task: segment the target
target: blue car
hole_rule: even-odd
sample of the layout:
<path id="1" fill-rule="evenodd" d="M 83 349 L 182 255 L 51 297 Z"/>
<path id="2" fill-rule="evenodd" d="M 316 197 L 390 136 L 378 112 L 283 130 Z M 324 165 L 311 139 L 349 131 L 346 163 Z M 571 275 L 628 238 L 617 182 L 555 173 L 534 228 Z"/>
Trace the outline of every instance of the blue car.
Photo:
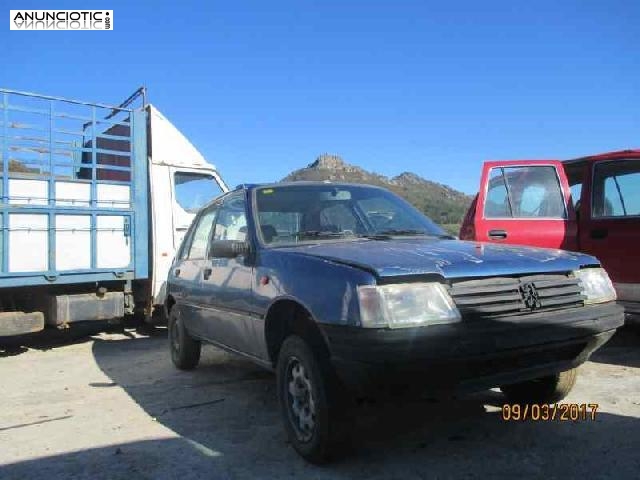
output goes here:
<path id="1" fill-rule="evenodd" d="M 384 189 L 366 185 L 302 182 L 243 186 L 214 200 L 197 213 L 169 272 L 166 307 L 169 319 L 169 341 L 172 360 L 179 369 L 194 369 L 199 362 L 202 341 L 246 357 L 276 373 L 279 402 L 287 434 L 294 448 L 311 463 L 327 461 L 348 437 L 352 400 L 361 396 L 417 389 L 475 390 L 500 387 L 508 402 L 545 404 L 565 398 L 575 382 L 577 368 L 623 324 L 623 309 L 615 303 L 615 292 L 609 278 L 595 257 L 566 251 L 460 241 L 452 237 L 401 198 Z"/>

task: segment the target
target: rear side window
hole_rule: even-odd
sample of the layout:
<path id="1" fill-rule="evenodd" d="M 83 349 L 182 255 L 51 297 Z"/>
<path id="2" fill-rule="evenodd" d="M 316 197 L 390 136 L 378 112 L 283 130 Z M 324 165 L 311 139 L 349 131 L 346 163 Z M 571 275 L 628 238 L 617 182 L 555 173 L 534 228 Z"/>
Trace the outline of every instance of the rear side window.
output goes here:
<path id="1" fill-rule="evenodd" d="M 212 227 L 216 212 L 217 210 L 213 209 L 206 212 L 201 216 L 190 240 L 190 244 L 188 247 L 186 257 L 190 259 L 204 259 L 206 254 L 207 248 L 209 241 L 209 235 Z"/>
<path id="2" fill-rule="evenodd" d="M 520 167 L 497 167 L 490 170 L 489 183 L 485 200 L 484 211 L 484 218 L 557 218 L 562 219 L 566 218 L 566 211 L 561 187 L 555 167 L 551 166 L 524 166 Z"/>
<path id="3" fill-rule="evenodd" d="M 592 194 L 592 214 L 593 218 L 640 216 L 640 160 L 615 160 L 617 161 L 604 162 L 596 164 L 594 174 Z"/>

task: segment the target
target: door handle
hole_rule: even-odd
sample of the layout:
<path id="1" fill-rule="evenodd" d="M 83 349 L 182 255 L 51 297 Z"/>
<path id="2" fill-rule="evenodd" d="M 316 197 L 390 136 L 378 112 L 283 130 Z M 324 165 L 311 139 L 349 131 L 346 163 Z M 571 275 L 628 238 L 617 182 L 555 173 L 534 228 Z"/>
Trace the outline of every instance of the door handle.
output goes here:
<path id="1" fill-rule="evenodd" d="M 175 268 L 177 269 L 174 269 L 174 275 L 175 277 L 179 277 L 180 275 L 181 270 L 179 268 Z"/>
<path id="2" fill-rule="evenodd" d="M 590 231 L 590 235 L 592 239 L 605 239 L 608 235 L 608 229 L 604 228 L 600 228 L 598 229 L 594 229 Z"/>
<path id="3" fill-rule="evenodd" d="M 205 267 L 203 271 L 203 276 L 204 280 L 208 280 L 210 277 L 212 273 L 212 268 L 208 267 Z"/>
<path id="4" fill-rule="evenodd" d="M 507 237 L 507 231 L 503 230 L 490 230 L 488 233 L 489 238 L 494 239 L 506 239 Z"/>

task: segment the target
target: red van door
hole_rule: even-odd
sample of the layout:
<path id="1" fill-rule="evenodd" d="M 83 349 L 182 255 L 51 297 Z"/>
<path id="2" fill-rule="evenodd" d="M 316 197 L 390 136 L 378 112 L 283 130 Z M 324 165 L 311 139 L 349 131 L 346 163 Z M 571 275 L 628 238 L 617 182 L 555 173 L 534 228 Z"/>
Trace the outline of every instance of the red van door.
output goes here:
<path id="1" fill-rule="evenodd" d="M 580 211 L 581 219 L 580 246 L 581 250 L 593 255 L 599 259 L 616 285 L 620 299 L 640 301 L 640 158 L 610 157 L 603 155 L 597 159 L 593 159 L 582 192 Z"/>
<path id="2" fill-rule="evenodd" d="M 577 226 L 575 214 L 571 200 L 569 185 L 561 161 L 527 160 L 525 161 L 491 161 L 484 164 L 479 192 L 475 206 L 474 228 L 462 225 L 461 237 L 468 240 L 471 233 L 475 240 L 500 243 L 519 244 L 573 250 L 577 250 Z"/>

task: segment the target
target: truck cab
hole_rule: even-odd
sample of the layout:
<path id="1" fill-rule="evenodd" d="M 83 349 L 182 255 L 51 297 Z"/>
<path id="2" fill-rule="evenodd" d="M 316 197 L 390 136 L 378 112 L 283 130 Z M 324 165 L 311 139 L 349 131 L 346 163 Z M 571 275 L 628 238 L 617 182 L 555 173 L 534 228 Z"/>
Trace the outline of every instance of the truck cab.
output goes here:
<path id="1" fill-rule="evenodd" d="M 468 211 L 460 231 L 460 238 L 495 243 L 520 244 L 584 252 L 595 256 L 600 260 L 614 282 L 619 300 L 625 307 L 628 318 L 637 321 L 640 317 L 640 250 L 636 247 L 640 239 L 640 150 L 625 150 L 564 161 L 552 160 L 517 160 L 484 162 L 479 192 Z"/>
<path id="2" fill-rule="evenodd" d="M 220 194 L 229 190 L 218 171 L 162 113 L 151 105 L 147 108 L 150 128 L 149 176 L 150 184 L 152 250 L 151 287 L 151 303 L 156 306 L 164 304 L 166 291 L 166 279 L 175 254 L 194 217 L 201 207 Z"/>

